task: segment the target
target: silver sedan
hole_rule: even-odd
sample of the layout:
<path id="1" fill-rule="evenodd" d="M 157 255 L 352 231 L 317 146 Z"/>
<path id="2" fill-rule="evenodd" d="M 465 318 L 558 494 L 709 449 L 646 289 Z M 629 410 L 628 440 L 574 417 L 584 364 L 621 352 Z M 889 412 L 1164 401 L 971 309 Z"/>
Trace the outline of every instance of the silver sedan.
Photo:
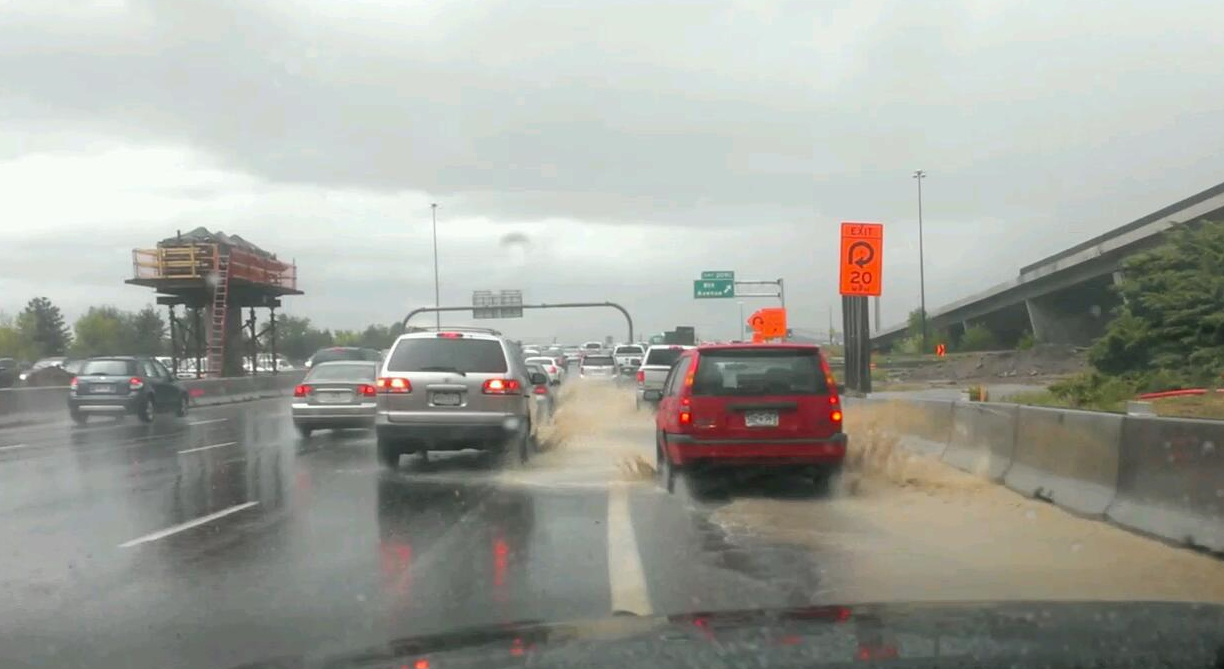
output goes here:
<path id="1" fill-rule="evenodd" d="M 373 428 L 376 412 L 375 380 L 379 363 L 363 361 L 334 361 L 314 365 L 301 384 L 295 387 L 292 408 L 292 417 L 296 428 L 303 437 L 309 437 L 314 429 L 363 428 Z"/>

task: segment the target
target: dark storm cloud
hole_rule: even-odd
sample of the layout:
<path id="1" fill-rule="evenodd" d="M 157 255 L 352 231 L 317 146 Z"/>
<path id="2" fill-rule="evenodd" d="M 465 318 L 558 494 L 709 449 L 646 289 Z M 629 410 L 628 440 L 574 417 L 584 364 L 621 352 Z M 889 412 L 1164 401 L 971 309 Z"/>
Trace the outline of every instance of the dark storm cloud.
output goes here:
<path id="1" fill-rule="evenodd" d="M 839 219 L 876 219 L 890 224 L 890 269 L 905 289 L 917 267 L 912 235 L 915 197 L 910 170 L 928 169 L 927 230 L 933 235 L 927 284 L 938 299 L 958 298 L 973 286 L 1006 278 L 1016 267 L 1213 184 L 1224 174 L 1224 74 L 1217 32 L 1224 4 L 1188 1 L 1157 8 L 1110 3 L 881 2 L 583 2 L 567 4 L 500 0 L 412 3 L 133 0 L 92 5 L 49 1 L 6 12 L 0 28 L 0 113 L 5 132 L 28 150 L 70 150 L 63 133 L 90 133 L 117 142 L 191 147 L 229 170 L 268 184 L 383 193 L 419 192 L 442 200 L 447 218 L 472 217 L 505 224 L 554 218 L 592 224 L 756 229 L 760 234 L 734 237 L 734 250 L 709 231 L 684 239 L 693 257 L 728 258 L 824 293 L 832 272 L 812 259 Z M 216 186 L 204 183 L 175 191 L 184 199 L 212 197 Z M 480 272 L 480 260 L 460 256 L 452 273 Z M 667 267 L 676 282 L 691 269 Z M 24 153 L 9 146 L 0 149 L 6 159 Z M 912 305 L 898 296 L 894 315 Z"/>

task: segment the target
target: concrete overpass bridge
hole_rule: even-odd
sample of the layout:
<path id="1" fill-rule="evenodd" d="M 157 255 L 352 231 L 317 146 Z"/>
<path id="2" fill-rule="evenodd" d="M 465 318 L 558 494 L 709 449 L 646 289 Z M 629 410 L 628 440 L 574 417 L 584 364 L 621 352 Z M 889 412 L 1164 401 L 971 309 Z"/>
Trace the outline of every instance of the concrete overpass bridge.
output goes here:
<path id="1" fill-rule="evenodd" d="M 1122 263 L 1129 256 L 1157 245 L 1166 230 L 1177 224 L 1203 219 L 1224 219 L 1224 182 L 1108 232 L 1021 268 L 1016 278 L 943 306 L 927 310 L 931 328 L 947 328 L 954 337 L 959 337 L 968 326 L 980 324 L 986 326 L 1005 344 L 1014 344 L 1027 329 L 1041 342 L 1086 345 L 1102 335 L 1120 298 L 1110 289 L 1119 280 Z M 873 345 L 880 348 L 891 346 L 906 337 L 906 323 L 900 323 L 882 329 L 873 336 Z"/>

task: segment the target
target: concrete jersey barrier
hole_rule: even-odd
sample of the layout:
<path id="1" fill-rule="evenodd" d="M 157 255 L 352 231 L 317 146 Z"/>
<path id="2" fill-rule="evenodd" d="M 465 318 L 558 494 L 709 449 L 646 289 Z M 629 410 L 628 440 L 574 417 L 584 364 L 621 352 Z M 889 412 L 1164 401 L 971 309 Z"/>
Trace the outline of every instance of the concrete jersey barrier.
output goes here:
<path id="1" fill-rule="evenodd" d="M 1011 464 L 1016 441 L 1018 406 L 1006 404 L 967 402 L 956 402 L 953 407 L 951 436 L 948 445 L 941 457 L 942 461 L 964 471 L 1000 482 Z"/>
<path id="2" fill-rule="evenodd" d="M 288 395 L 294 386 L 301 382 L 305 374 L 305 370 L 294 370 L 276 375 L 267 375 L 213 379 L 198 379 L 180 380 L 179 384 L 189 392 L 193 405 L 200 406 Z M 0 425 L 51 421 L 57 416 L 67 417 L 68 386 L 0 389 Z"/>
<path id="3" fill-rule="evenodd" d="M 1216 421 L 1127 416 L 1123 421 L 1116 497 L 1105 515 L 1118 525 L 1182 544 L 1224 552 L 1224 422 Z"/>
<path id="4" fill-rule="evenodd" d="M 1123 416 L 1108 413 L 1021 406 L 1018 410 L 1015 447 L 1011 465 L 1004 478 L 1005 485 L 1015 491 L 1052 502 L 1060 507 L 1085 515 L 1102 515 L 1114 498 L 1117 481 Z"/>

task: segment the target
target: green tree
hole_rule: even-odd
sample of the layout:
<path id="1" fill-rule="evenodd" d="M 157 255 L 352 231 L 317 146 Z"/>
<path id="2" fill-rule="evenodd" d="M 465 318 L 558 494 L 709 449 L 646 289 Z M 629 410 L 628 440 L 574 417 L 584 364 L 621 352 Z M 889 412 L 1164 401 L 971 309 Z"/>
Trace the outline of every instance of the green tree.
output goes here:
<path id="1" fill-rule="evenodd" d="M 1150 380 L 1156 385 L 1167 386 L 1179 378 L 1189 384 L 1218 384 L 1224 369 L 1224 221 L 1178 226 L 1170 230 L 1161 246 L 1131 257 L 1124 262 L 1122 279 L 1116 287 L 1123 303 L 1104 335 L 1089 351 L 1089 361 L 1100 372 L 1108 375 Z"/>
<path id="2" fill-rule="evenodd" d="M 318 330 L 312 326 L 309 318 L 284 315 L 277 318 L 277 332 L 278 352 L 290 359 L 300 361 L 307 359 L 319 349 L 334 344 L 334 338 L 331 332 L 327 330 Z"/>
<path id="3" fill-rule="evenodd" d="M 92 307 L 74 323 L 75 337 L 71 350 L 73 357 L 87 357 L 103 355 L 119 355 L 131 353 L 131 338 L 132 332 L 129 322 L 129 315 L 111 306 Z"/>
<path id="4" fill-rule="evenodd" d="M 65 354 L 72 339 L 60 310 L 45 297 L 37 297 L 30 300 L 22 312 L 18 315 L 16 324 L 21 333 L 34 347 L 34 357 Z"/>
<path id="5" fill-rule="evenodd" d="M 155 355 L 160 355 L 168 352 L 167 323 L 152 305 L 148 305 L 140 311 L 133 314 L 124 314 L 125 325 L 130 336 L 130 352 L 134 354 Z"/>

